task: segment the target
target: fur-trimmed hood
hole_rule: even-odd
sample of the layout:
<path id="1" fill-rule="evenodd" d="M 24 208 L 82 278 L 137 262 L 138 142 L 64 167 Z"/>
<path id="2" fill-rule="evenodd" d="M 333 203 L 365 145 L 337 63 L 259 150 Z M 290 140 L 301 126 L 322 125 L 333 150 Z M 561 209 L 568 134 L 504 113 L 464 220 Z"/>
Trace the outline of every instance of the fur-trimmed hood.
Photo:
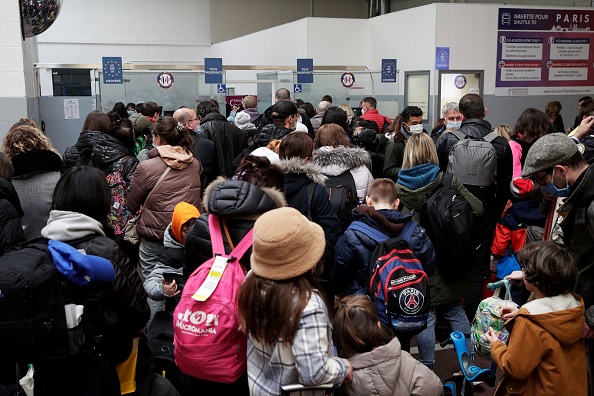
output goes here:
<path id="1" fill-rule="evenodd" d="M 371 167 L 371 159 L 370 155 L 365 149 L 356 147 L 333 147 L 325 146 L 313 151 L 313 162 L 320 166 L 323 174 L 330 176 L 340 175 L 348 170 L 361 166 Z"/>
<path id="2" fill-rule="evenodd" d="M 281 168 L 285 174 L 302 174 L 306 175 L 308 179 L 319 185 L 324 186 L 327 178 L 322 172 L 321 167 L 317 164 L 311 161 L 308 161 L 298 157 L 294 157 L 289 159 L 282 159 L 278 164 Z"/>
<path id="3" fill-rule="evenodd" d="M 225 217 L 234 217 L 246 219 L 256 219 L 263 213 L 269 210 L 287 206 L 287 204 L 283 193 L 275 188 L 259 187 L 248 182 L 235 180 L 229 180 L 222 177 L 218 177 L 205 189 L 203 202 L 205 212 Z"/>

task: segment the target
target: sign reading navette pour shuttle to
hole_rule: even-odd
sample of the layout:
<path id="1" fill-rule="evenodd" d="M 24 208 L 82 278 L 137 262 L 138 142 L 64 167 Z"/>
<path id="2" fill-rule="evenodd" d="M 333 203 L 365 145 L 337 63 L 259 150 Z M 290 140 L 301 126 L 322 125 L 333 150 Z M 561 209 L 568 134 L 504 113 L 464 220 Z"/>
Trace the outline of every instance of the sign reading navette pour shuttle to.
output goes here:
<path id="1" fill-rule="evenodd" d="M 499 96 L 552 95 L 581 95 L 594 93 L 594 55 L 590 44 L 594 42 L 594 10 L 568 10 L 505 8 L 500 8 L 498 16 L 498 43 L 495 94 Z"/>

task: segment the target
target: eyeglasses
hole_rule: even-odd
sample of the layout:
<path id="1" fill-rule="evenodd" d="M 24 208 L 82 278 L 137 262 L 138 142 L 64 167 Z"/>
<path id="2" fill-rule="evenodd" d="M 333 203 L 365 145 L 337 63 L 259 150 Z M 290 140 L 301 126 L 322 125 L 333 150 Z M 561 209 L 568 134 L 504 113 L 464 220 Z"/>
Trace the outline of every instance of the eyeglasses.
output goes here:
<path id="1" fill-rule="evenodd" d="M 533 177 L 535 182 L 536 181 L 539 184 L 543 186 L 547 184 L 544 179 L 548 176 L 546 175 L 552 174 L 552 170 L 546 170 L 544 174 L 543 175 L 539 177 L 535 176 Z"/>

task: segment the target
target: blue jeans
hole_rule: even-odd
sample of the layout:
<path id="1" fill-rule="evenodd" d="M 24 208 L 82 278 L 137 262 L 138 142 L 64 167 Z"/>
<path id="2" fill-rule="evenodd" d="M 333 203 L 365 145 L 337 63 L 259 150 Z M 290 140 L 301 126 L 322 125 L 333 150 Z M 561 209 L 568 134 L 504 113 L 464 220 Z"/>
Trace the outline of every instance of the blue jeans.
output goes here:
<path id="1" fill-rule="evenodd" d="M 435 331 L 435 312 L 433 308 L 429 315 L 427 328 L 416 336 L 417 343 L 421 362 L 428 367 L 433 370 L 435 359 L 435 346 L 436 342 Z M 452 331 L 459 331 L 465 334 L 470 334 L 470 324 L 462 305 L 461 301 L 457 301 L 441 305 L 445 318 L 450 324 Z M 469 354 L 472 358 L 474 354 L 471 340 L 467 337 L 466 346 Z"/>

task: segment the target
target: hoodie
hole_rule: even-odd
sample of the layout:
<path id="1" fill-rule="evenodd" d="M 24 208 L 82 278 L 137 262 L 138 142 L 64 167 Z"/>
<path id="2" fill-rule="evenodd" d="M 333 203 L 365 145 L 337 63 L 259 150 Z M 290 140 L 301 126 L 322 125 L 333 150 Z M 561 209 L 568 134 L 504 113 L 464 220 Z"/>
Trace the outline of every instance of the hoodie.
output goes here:
<path id="1" fill-rule="evenodd" d="M 171 224 L 169 224 L 164 235 L 164 250 L 158 263 L 144 282 L 144 288 L 149 298 L 158 301 L 166 300 L 167 296 L 163 292 L 162 278 L 164 273 L 177 273 L 181 279 L 183 272 L 183 267 L 184 245 L 178 242 L 173 236 L 171 230 Z M 179 285 L 179 280 L 176 279 L 180 291 L 184 284 Z"/>
<path id="2" fill-rule="evenodd" d="M 584 326 L 584 304 L 581 296 L 567 294 L 538 299 L 524 305 L 515 316 L 505 323 L 511 334 L 508 346 L 499 340 L 490 344 L 491 356 L 505 375 L 496 388 L 494 395 L 522 394 L 527 395 L 587 395 L 586 351 L 581 339 Z"/>

